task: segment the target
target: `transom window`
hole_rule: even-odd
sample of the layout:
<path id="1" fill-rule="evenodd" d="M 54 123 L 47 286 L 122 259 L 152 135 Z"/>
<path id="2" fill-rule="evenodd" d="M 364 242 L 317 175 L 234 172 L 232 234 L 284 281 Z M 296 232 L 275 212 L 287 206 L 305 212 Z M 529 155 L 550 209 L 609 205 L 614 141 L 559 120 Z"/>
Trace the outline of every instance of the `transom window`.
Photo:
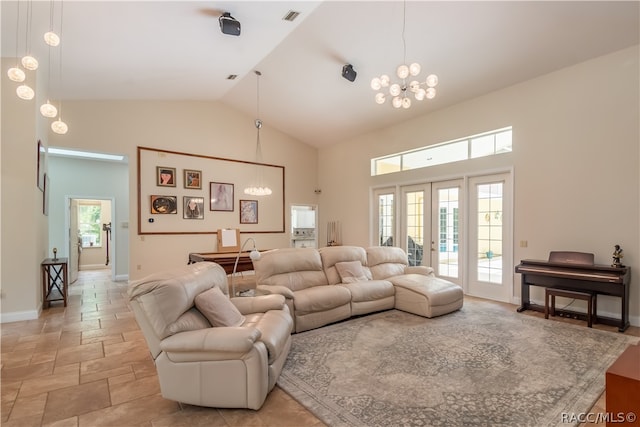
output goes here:
<path id="1" fill-rule="evenodd" d="M 371 159 L 371 175 L 373 176 L 427 167 L 481 157 L 512 152 L 512 127 L 508 127 L 451 141 L 419 148 L 414 150 Z"/>

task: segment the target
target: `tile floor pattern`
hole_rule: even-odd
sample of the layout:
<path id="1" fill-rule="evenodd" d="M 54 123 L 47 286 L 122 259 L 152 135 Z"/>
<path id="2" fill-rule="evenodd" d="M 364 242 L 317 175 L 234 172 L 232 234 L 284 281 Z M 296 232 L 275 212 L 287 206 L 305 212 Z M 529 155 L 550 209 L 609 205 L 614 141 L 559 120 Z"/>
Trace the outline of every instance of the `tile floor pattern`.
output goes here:
<path id="1" fill-rule="evenodd" d="M 99 426 L 187 426 L 191 427 L 204 426 L 325 426 L 322 422 L 276 386 L 260 410 L 224 409 L 207 408 L 185 405 L 181 408 L 177 403 L 161 397 L 156 371 L 145 342 L 127 302 L 127 283 L 109 281 L 109 270 L 82 271 L 78 280 L 70 286 L 68 305 L 65 310 L 61 303 L 55 303 L 36 320 L 1 324 L 1 409 L 0 425 L 7 427 L 20 426 L 76 427 Z M 593 406 L 592 411 L 605 412 L 604 396 Z M 640 336 L 640 328 L 632 327 L 627 334 Z M 553 321 L 571 321 L 566 318 Z"/>

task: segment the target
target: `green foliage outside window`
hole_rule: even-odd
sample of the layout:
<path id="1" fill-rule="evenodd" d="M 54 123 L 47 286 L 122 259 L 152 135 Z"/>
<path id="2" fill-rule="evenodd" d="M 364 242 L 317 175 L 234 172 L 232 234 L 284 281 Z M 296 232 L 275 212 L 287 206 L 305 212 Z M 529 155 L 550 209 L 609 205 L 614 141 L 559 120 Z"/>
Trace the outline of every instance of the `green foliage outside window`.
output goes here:
<path id="1" fill-rule="evenodd" d="M 101 216 L 101 204 L 83 204 L 78 206 L 78 222 L 79 232 L 82 242 L 82 247 L 92 247 L 101 246 L 102 223 Z"/>

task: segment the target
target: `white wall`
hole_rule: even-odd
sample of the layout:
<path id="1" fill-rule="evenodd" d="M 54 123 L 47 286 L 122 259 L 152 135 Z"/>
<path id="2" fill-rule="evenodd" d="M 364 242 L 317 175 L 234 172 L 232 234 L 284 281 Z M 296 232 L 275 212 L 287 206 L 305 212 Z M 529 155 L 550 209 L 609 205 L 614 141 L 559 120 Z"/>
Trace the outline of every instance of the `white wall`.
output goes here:
<path id="1" fill-rule="evenodd" d="M 53 254 L 48 250 L 47 229 L 47 218 L 43 213 L 43 193 L 37 186 L 37 141 L 40 140 L 47 147 L 47 130 L 48 122 L 41 117 L 37 109 L 40 98 L 27 101 L 18 98 L 15 93 L 16 83 L 9 80 L 5 71 L 1 77 L 1 105 L 2 117 L 0 153 L 1 171 L 1 193 L 2 197 L 0 233 L 2 250 L 0 284 L 0 301 L 2 308 L 1 322 L 37 318 L 42 300 L 40 262 Z M 15 59 L 2 58 L 2 69 L 6 70 L 15 63 Z M 38 87 L 34 81 L 33 73 L 29 73 L 28 82 L 34 89 Z M 41 96 L 41 91 L 36 90 L 37 96 Z"/>
<path id="2" fill-rule="evenodd" d="M 67 232 L 65 225 L 65 216 L 69 210 L 65 203 L 65 198 L 85 198 L 90 199 L 97 198 L 114 199 L 115 217 L 112 222 L 112 229 L 115 245 L 112 250 L 112 260 L 116 267 L 114 280 L 127 280 L 129 272 L 129 232 L 128 225 L 130 212 L 129 199 L 129 166 L 125 163 L 79 159 L 50 156 L 48 160 L 51 179 L 51 187 L 49 223 L 49 236 L 50 246 L 58 248 L 60 256 L 68 257 L 68 249 L 65 245 L 65 236 Z M 83 250 L 81 257 L 81 264 L 105 263 L 105 247 Z M 96 253 L 94 259 L 89 259 L 92 252 Z"/>
<path id="3" fill-rule="evenodd" d="M 438 179 L 470 172 L 512 166 L 514 170 L 514 261 L 531 258 L 546 259 L 550 250 L 594 252 L 597 263 L 610 264 L 614 244 L 620 244 L 626 253 L 623 263 L 640 272 L 639 202 L 640 186 L 639 118 L 640 113 L 638 46 L 621 51 L 561 70 L 395 126 L 319 150 L 320 214 L 322 227 L 330 220 L 342 221 L 343 244 L 369 245 L 370 238 L 369 209 L 370 188 L 380 185 Z M 514 153 L 378 177 L 370 177 L 370 158 L 449 140 L 503 127 L 513 125 Z M 640 325 L 640 305 L 639 278 L 632 280 L 630 310 L 634 324 Z M 619 313 L 619 299 L 599 298 L 599 310 Z M 514 302 L 520 297 L 520 276 L 514 274 Z M 529 247 L 521 248 L 515 243 L 527 239 Z M 533 298 L 542 302 L 541 294 L 534 292 Z"/>
<path id="4" fill-rule="evenodd" d="M 210 252 L 215 250 L 215 234 L 189 235 L 138 235 L 136 147 L 141 146 L 218 157 L 245 160 L 254 160 L 256 139 L 254 119 L 218 103 L 186 101 L 182 102 L 106 101 L 74 101 L 65 103 L 65 120 L 69 123 L 70 131 L 66 136 L 52 136 L 50 145 L 86 149 L 127 155 L 129 159 L 129 223 L 129 279 L 136 279 L 160 269 L 166 269 L 186 264 L 189 252 Z M 314 192 L 317 174 L 316 149 L 271 128 L 266 123 L 261 132 L 263 163 L 285 165 L 285 233 L 270 233 L 242 234 L 241 241 L 254 236 L 259 249 L 265 249 L 289 246 L 289 206 L 291 202 L 311 204 L 317 203 L 317 196 Z M 274 213 L 260 211 L 261 218 Z M 234 182 L 234 177 L 229 177 L 229 182 Z"/>

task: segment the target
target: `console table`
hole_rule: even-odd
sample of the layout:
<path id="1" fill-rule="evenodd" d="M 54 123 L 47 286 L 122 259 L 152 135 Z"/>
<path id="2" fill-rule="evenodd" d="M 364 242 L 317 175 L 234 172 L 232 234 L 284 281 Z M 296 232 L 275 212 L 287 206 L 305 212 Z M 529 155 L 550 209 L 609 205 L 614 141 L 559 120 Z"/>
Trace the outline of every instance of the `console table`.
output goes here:
<path id="1" fill-rule="evenodd" d="M 190 253 L 189 256 L 188 265 L 196 262 L 209 261 L 214 262 L 222 266 L 227 274 L 232 274 L 236 258 L 238 256 L 237 252 L 229 252 L 225 253 L 215 252 L 209 253 Z M 249 257 L 250 251 L 240 253 L 236 272 L 249 271 L 254 269 L 252 260 Z"/>
<path id="2" fill-rule="evenodd" d="M 67 307 L 68 273 L 68 258 L 48 258 L 41 262 L 43 294 L 43 308 L 48 308 L 51 302 L 56 301 L 63 301 L 64 307 Z M 59 297 L 50 299 L 51 296 L 54 291 L 58 291 Z"/>

